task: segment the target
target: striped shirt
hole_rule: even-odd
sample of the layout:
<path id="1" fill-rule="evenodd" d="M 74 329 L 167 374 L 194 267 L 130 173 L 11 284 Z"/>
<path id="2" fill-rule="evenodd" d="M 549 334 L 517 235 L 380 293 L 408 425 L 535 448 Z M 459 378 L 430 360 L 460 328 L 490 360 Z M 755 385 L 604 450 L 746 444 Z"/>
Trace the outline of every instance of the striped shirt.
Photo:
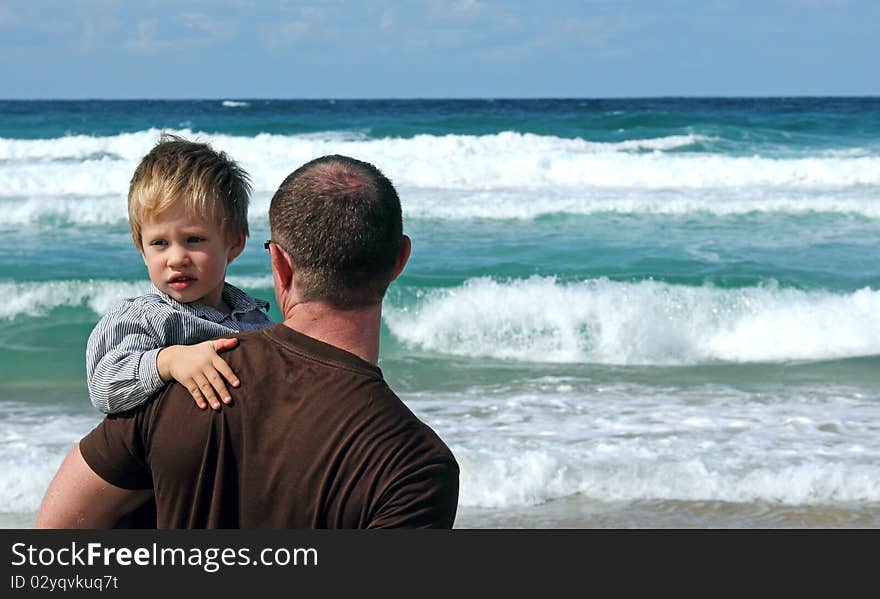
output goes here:
<path id="1" fill-rule="evenodd" d="M 89 393 L 92 404 L 103 413 L 114 413 L 127 410 L 144 403 L 165 385 L 157 371 L 157 355 L 162 348 L 174 345 L 189 345 L 239 332 L 263 328 L 274 324 L 264 312 L 270 307 L 267 302 L 253 298 L 226 282 L 222 294 L 223 299 L 232 310 L 230 314 L 225 314 L 209 306 L 196 303 L 179 303 L 153 286 L 150 293 L 120 301 L 98 323 L 89 337 L 86 354 L 87 378 Z"/>

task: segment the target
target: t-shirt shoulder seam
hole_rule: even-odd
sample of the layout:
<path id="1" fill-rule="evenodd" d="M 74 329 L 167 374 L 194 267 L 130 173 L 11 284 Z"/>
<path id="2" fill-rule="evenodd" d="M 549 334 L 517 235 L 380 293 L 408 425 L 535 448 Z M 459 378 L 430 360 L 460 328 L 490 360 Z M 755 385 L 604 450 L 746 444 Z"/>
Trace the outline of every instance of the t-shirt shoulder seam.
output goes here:
<path id="1" fill-rule="evenodd" d="M 384 380 L 380 374 L 365 368 L 361 368 L 326 358 L 319 357 L 298 348 L 285 341 L 272 336 L 269 333 L 271 327 L 264 329 L 260 329 L 254 332 L 264 335 L 272 341 L 283 344 L 287 349 L 301 358 L 327 366 L 341 369 L 350 372 L 365 375 L 380 381 Z"/>

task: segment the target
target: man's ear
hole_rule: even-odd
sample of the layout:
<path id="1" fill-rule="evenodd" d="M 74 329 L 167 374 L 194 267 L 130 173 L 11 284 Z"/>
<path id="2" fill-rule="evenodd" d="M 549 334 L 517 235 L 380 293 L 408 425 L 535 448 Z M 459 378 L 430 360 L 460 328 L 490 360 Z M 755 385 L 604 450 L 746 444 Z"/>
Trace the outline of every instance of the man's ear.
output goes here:
<path id="1" fill-rule="evenodd" d="M 393 275 L 391 280 L 395 280 L 402 272 L 411 254 L 411 240 L 407 235 L 403 235 L 402 238 L 401 249 L 396 262 Z"/>
<path id="2" fill-rule="evenodd" d="M 281 248 L 278 244 L 274 243 L 269 245 L 271 265 L 273 277 L 276 283 L 276 289 L 282 289 L 286 290 L 290 288 L 294 270 L 289 257 Z"/>
<path id="3" fill-rule="evenodd" d="M 246 241 L 246 237 L 245 233 L 241 233 L 239 237 L 233 244 L 230 248 L 228 252 L 227 259 L 228 264 L 238 257 L 243 251 L 245 246 Z"/>

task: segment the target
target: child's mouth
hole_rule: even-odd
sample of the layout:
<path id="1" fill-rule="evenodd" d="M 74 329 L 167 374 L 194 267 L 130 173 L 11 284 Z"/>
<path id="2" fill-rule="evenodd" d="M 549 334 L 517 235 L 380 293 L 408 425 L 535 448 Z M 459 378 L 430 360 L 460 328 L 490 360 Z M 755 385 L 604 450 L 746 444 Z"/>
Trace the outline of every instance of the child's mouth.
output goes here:
<path id="1" fill-rule="evenodd" d="M 180 290 L 184 289 L 192 284 L 195 280 L 194 278 L 183 275 L 176 275 L 169 280 L 169 286 L 176 290 Z"/>

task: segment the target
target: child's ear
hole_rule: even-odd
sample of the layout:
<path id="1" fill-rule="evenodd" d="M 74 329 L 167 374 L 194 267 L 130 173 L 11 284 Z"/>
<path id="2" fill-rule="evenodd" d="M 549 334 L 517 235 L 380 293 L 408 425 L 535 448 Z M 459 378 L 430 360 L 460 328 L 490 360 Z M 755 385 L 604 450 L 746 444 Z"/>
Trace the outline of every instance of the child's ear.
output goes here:
<path id="1" fill-rule="evenodd" d="M 246 235 L 243 233 L 241 233 L 238 239 L 233 242 L 233 245 L 229 249 L 227 257 L 227 262 L 230 263 L 241 254 L 244 249 L 246 241 Z"/>

